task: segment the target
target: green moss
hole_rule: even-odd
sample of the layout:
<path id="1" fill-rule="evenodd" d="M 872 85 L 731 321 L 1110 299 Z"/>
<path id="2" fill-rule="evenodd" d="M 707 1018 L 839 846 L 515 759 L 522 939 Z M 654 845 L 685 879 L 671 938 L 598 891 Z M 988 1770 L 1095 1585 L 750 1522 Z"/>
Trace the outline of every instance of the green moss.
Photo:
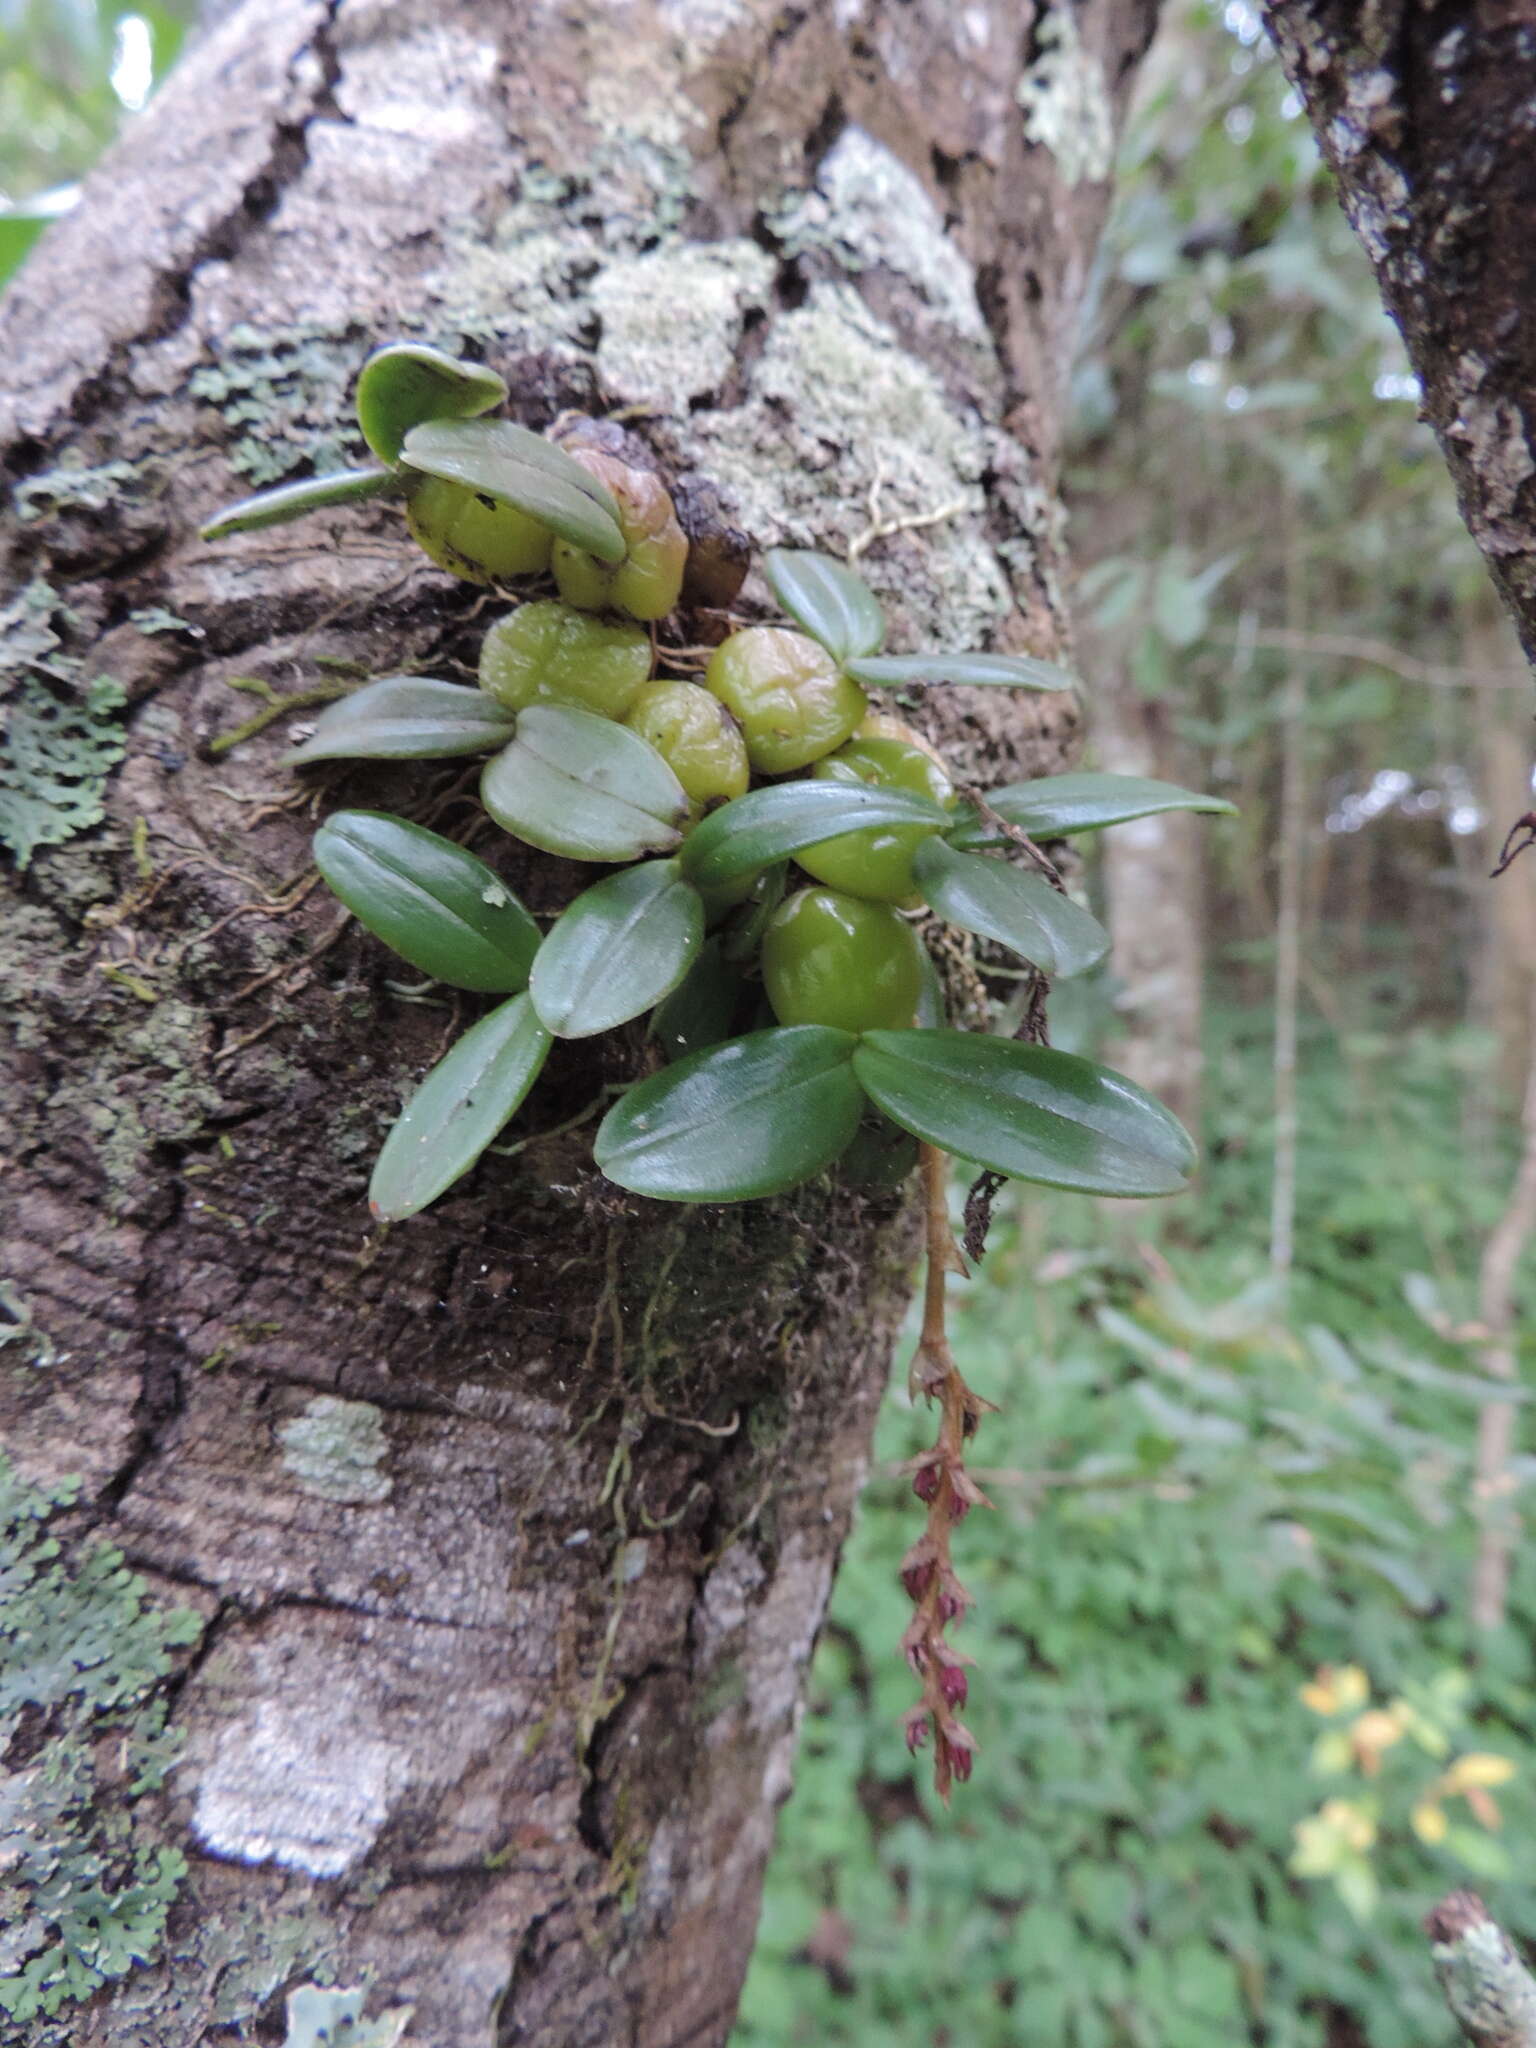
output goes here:
<path id="1" fill-rule="evenodd" d="M 0 838 L 24 869 L 39 847 L 61 843 L 102 821 L 107 779 L 126 751 L 120 716 L 126 698 L 120 686 L 108 676 L 87 677 L 84 662 L 65 652 L 65 635 L 72 620 L 60 597 L 45 580 L 35 578 L 0 613 L 0 700 L 6 704 L 6 731 L 0 746 Z"/>
<path id="2" fill-rule="evenodd" d="M 0 1790 L 0 2042 L 40 2041 L 33 2027 L 149 1960 L 159 1946 L 187 1865 L 179 1849 L 149 1840 L 134 1808 L 162 1783 L 176 1746 L 165 1730 L 163 1687 L 173 1668 L 173 1650 L 196 1641 L 203 1625 L 195 1613 L 152 1609 L 143 1580 L 124 1567 L 120 1552 L 99 1544 L 70 1555 L 48 1528 L 50 1520 L 76 1497 L 69 1482 L 43 1494 L 28 1488 L 0 1460 L 0 1724 L 14 1731 Z"/>

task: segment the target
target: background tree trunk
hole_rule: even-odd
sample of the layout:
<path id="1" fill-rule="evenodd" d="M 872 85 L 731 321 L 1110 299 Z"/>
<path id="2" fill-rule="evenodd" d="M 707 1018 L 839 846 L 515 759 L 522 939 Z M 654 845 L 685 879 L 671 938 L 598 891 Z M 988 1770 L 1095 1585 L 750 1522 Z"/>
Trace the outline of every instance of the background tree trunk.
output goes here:
<path id="1" fill-rule="evenodd" d="M 1524 8 L 1500 6 L 1424 8 L 1410 0 L 1267 0 L 1265 19 L 1306 108 L 1420 381 L 1424 411 L 1435 428 L 1458 491 L 1462 513 L 1514 617 L 1527 654 L 1536 658 L 1536 465 L 1527 421 L 1536 409 L 1536 340 L 1532 339 L 1530 211 L 1536 188 L 1536 137 L 1527 114 L 1536 82 L 1536 34 Z"/>
<path id="2" fill-rule="evenodd" d="M 42 851 L 5 900 L 0 947 L 20 1048 L 0 1087 L 10 1157 L 3 1261 L 49 1364 L 2 1370 L 3 1443 L 29 1479 L 84 1478 L 80 1517 L 204 1622 L 173 1696 L 183 1755 L 154 1823 L 192 1859 L 162 1955 L 118 1990 L 34 2037 L 161 2048 L 245 2038 L 286 1981 L 372 1979 L 374 1999 L 413 2002 L 412 2043 L 675 2048 L 725 2039 L 748 1954 L 774 1809 L 787 1790 L 798 1694 L 858 1482 L 909 1274 L 907 1212 L 831 1181 L 780 1203 L 681 1212 L 627 1198 L 594 1173 L 585 1128 L 489 1161 L 429 1216 L 371 1233 L 361 1196 L 380 1135 L 454 1020 L 390 982 L 384 956 L 306 885 L 309 815 L 275 765 L 291 721 L 215 753 L 253 709 L 247 678 L 281 697 L 354 673 L 473 660 L 477 594 L 436 573 L 382 508 L 204 548 L 192 529 L 219 502 L 337 452 L 351 379 L 367 347 L 399 334 L 464 346 L 504 371 L 523 419 L 624 408 L 667 468 L 718 482 L 753 541 L 843 546 L 872 520 L 964 506 L 942 523 L 875 543 L 862 564 L 891 606 L 894 645 L 998 645 L 1054 654 L 1063 642 L 1054 475 L 1058 406 L 1122 96 L 1152 27 L 1152 0 L 1061 7 L 691 0 L 512 8 L 476 0 L 253 0 L 217 26 L 18 279 L 0 319 L 12 399 L 0 426 L 15 495 L 0 681 L 14 696 L 111 675 L 128 691 L 127 752 L 98 830 Z M 1077 726 L 1071 700 L 965 692 L 928 721 L 964 768 L 1033 776 L 1064 763 Z M 560 1125 L 633 1066 L 634 1047 L 562 1048 L 528 1123 Z M 540 911 L 574 893 L 568 870 L 527 857 L 512 875 Z M 357 773 L 354 801 L 403 801 L 403 775 Z M 56 798 L 89 816 L 89 772 Z"/>

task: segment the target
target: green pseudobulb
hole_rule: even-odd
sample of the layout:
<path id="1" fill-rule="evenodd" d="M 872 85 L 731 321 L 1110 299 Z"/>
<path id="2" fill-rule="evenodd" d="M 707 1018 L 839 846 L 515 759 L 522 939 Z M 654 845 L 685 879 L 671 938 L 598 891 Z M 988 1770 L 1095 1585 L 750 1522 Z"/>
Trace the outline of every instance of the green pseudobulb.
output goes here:
<path id="1" fill-rule="evenodd" d="M 922 890 L 913 873 L 912 859 L 932 831 L 925 826 L 876 826 L 842 835 L 803 849 L 797 857 L 800 866 L 819 881 L 859 897 L 915 909 L 922 901 Z M 953 786 L 943 768 L 924 750 L 894 738 L 855 738 L 813 766 L 813 779 L 848 781 L 908 790 L 950 809 L 955 801 Z"/>
<path id="2" fill-rule="evenodd" d="M 808 765 L 848 740 L 865 714 L 868 702 L 859 686 L 844 675 L 824 649 L 804 635 L 776 627 L 751 627 L 732 635 L 715 650 L 705 675 L 706 686 L 726 705 L 741 726 L 752 768 L 765 775 L 785 775 Z"/>
<path id="3" fill-rule="evenodd" d="M 922 948 L 914 929 L 890 907 L 824 887 L 797 891 L 773 914 L 763 940 L 761 957 L 764 986 L 775 1015 L 782 1024 L 821 1024 L 853 1032 L 911 1027 L 925 987 Z"/>
<path id="4" fill-rule="evenodd" d="M 553 540 L 550 530 L 529 514 L 461 484 L 434 476 L 425 476 L 413 488 L 406 507 L 407 522 L 413 536 L 435 563 L 455 576 L 478 584 L 537 574 L 548 568 Z"/>
<path id="5" fill-rule="evenodd" d="M 626 719 L 649 675 L 651 663 L 650 639 L 638 626 L 601 621 L 556 600 L 541 600 L 524 605 L 492 624 L 482 644 L 478 670 L 481 687 L 498 702 L 517 712 L 537 703 L 568 703 L 612 719 Z"/>

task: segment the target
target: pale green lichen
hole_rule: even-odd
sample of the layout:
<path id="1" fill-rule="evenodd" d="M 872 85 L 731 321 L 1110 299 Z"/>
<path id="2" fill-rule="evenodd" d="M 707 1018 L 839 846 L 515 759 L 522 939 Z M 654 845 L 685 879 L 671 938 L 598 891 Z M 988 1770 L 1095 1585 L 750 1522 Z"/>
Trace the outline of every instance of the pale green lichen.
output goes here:
<path id="1" fill-rule="evenodd" d="M 195 1613 L 152 1609 L 143 1580 L 125 1567 L 120 1552 L 98 1544 L 69 1557 L 47 1525 L 73 1502 L 78 1489 L 67 1482 L 44 1494 L 29 1488 L 0 1459 L 0 1724 L 23 1736 L 21 1763 L 0 1773 L 0 2043 L 63 2041 L 50 2018 L 153 1957 L 187 1867 L 179 1849 L 145 1839 L 134 1812 L 137 1802 L 162 1784 L 176 1749 L 164 1726 L 163 1687 L 173 1668 L 173 1651 L 197 1640 L 203 1624 Z"/>
<path id="2" fill-rule="evenodd" d="M 319 1395 L 308 1403 L 302 1414 L 287 1421 L 278 1432 L 283 1448 L 283 1463 L 302 1490 L 323 1499 L 346 1504 L 367 1504 L 385 1501 L 392 1493 L 392 1481 L 381 1468 L 389 1452 L 381 1410 L 369 1403 Z"/>
<path id="3" fill-rule="evenodd" d="M 878 265 L 910 281 L 932 312 L 969 339 L 983 341 L 986 329 L 977 299 L 973 269 L 946 233 L 942 216 L 918 178 L 892 151 L 859 126 L 849 126 L 820 164 L 812 188 L 788 195 L 768 212 L 769 223 L 789 256 L 820 248 L 833 254 L 844 269 L 853 274 Z"/>
<path id="4" fill-rule="evenodd" d="M 589 299 L 603 321 L 596 362 L 605 390 L 625 402 L 648 404 L 675 411 L 718 391 L 731 371 L 747 311 L 766 303 L 774 277 L 774 261 L 752 242 L 738 240 L 715 244 L 669 247 L 609 263 L 592 281 Z"/>
<path id="5" fill-rule="evenodd" d="M 12 1278 L 0 1278 L 0 1348 L 17 1347 L 10 1353 L 12 1361 L 47 1369 L 67 1358 L 69 1353 L 60 1354 L 54 1341 L 38 1324 L 31 1304 Z"/>
<path id="6" fill-rule="evenodd" d="M 1051 6 L 1038 26 L 1038 54 L 1015 88 L 1027 140 L 1048 149 L 1055 158 L 1062 177 L 1069 186 L 1108 179 L 1113 166 L 1115 133 L 1113 104 L 1102 64 L 1083 44 L 1074 8 L 1067 0 Z"/>
<path id="7" fill-rule="evenodd" d="M 12 494 L 16 517 L 23 523 L 32 523 L 66 510 L 105 511 L 127 486 L 141 478 L 139 465 L 126 461 L 114 461 L 100 465 L 88 466 L 77 451 L 67 451 L 56 467 L 19 482 Z"/>
<path id="8" fill-rule="evenodd" d="M 64 842 L 102 821 L 107 779 L 126 751 L 120 716 L 126 697 L 110 676 L 87 677 L 82 661 L 66 653 L 60 626 L 68 627 L 71 615 L 48 583 L 34 578 L 0 613 L 0 697 L 6 701 L 6 730 L 0 749 L 0 838 L 24 869 L 38 848 Z"/>
<path id="9" fill-rule="evenodd" d="M 396 2007 L 370 2020 L 363 2017 L 366 1994 L 364 1988 L 326 1989 L 307 1984 L 289 1995 L 287 2002 L 287 2032 L 283 2048 L 395 2048 L 406 2039 L 413 2008 Z"/>
<path id="10" fill-rule="evenodd" d="M 65 1073 L 47 1106 L 50 1117 L 73 1112 L 94 1134 L 94 1156 L 106 1179 L 109 1209 L 116 1211 L 142 1192 L 145 1161 L 157 1143 L 188 1143 L 223 1102 L 217 1088 L 200 1078 L 207 1058 L 210 1025 L 206 1010 L 180 999 L 163 998 L 142 1013 L 142 1021 L 113 1033 L 97 1059 L 82 1058 L 77 1070 Z"/>
<path id="11" fill-rule="evenodd" d="M 349 324 L 301 323 L 276 333 L 238 324 L 223 339 L 216 362 L 195 368 L 188 380 L 189 394 L 213 404 L 236 435 L 228 455 L 232 466 L 255 486 L 268 486 L 304 467 L 325 474 L 365 458 L 367 451 L 353 423 L 347 395 L 357 367 L 359 331 Z"/>

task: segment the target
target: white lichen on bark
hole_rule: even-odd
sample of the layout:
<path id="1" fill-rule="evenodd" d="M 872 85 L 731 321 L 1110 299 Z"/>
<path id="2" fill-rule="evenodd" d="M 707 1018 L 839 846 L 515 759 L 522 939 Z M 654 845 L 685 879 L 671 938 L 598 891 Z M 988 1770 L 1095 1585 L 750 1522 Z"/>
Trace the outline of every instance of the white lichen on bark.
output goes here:
<path id="1" fill-rule="evenodd" d="M 1050 150 L 1067 185 L 1106 180 L 1112 170 L 1115 132 L 1113 105 L 1102 63 L 1084 46 L 1072 4 L 1052 4 L 1038 27 L 1039 54 L 1020 79 L 1015 91 L 1028 141 Z"/>

